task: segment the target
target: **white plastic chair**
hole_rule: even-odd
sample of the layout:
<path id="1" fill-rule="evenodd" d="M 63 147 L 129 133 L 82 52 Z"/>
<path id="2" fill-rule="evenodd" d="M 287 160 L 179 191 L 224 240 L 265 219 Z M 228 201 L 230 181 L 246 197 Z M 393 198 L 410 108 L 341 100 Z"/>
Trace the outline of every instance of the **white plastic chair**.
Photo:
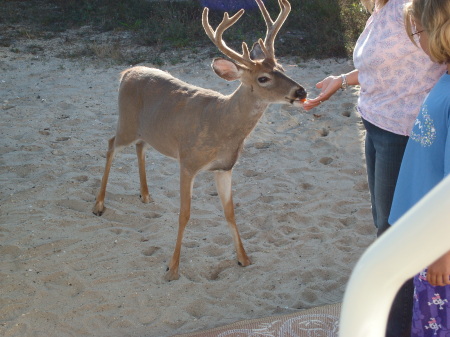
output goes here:
<path id="1" fill-rule="evenodd" d="M 344 296 L 340 319 L 339 337 L 384 337 L 390 307 L 397 292 L 403 283 L 440 257 L 450 249 L 450 176 L 448 176 L 393 225 L 391 229 L 369 246 L 356 265 L 349 280 Z"/>

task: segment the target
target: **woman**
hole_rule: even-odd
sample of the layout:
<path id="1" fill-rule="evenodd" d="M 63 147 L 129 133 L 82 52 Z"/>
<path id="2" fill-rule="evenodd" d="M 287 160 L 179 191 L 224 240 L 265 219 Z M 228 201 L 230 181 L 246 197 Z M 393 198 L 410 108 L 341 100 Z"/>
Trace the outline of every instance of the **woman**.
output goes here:
<path id="1" fill-rule="evenodd" d="M 405 31 L 403 10 L 407 0 L 362 0 L 362 4 L 372 13 L 356 44 L 353 55 L 353 61 L 356 69 L 346 74 L 327 77 L 315 86 L 322 90 L 318 97 L 304 102 L 304 109 L 309 110 L 325 102 L 339 89 L 345 90 L 348 85 L 360 85 L 360 96 L 358 100 L 358 109 L 366 129 L 365 152 L 373 219 L 379 236 L 389 227 L 388 218 L 401 162 L 409 135 L 423 99 L 444 72 L 444 67 L 433 63 L 423 51 L 412 43 Z M 413 285 L 409 280 L 398 294 L 391 311 L 386 337 L 410 336 L 410 328 Z"/>

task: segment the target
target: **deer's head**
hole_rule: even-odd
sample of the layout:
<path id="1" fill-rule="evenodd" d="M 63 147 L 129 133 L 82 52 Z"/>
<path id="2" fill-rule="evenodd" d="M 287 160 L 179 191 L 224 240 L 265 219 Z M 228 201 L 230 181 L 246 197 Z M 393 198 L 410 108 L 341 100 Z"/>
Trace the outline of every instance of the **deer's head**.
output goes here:
<path id="1" fill-rule="evenodd" d="M 243 8 L 231 17 L 225 12 L 222 21 L 214 32 L 208 21 L 208 8 L 205 8 L 203 12 L 202 23 L 206 33 L 212 41 L 222 53 L 234 61 L 234 62 L 224 58 L 218 58 L 214 60 L 212 66 L 217 75 L 229 81 L 240 80 L 242 84 L 250 87 L 260 99 L 266 101 L 274 103 L 280 103 L 301 104 L 306 98 L 306 92 L 304 88 L 286 75 L 281 65 L 277 63 L 275 56 L 274 42 L 277 34 L 287 17 L 291 8 L 290 3 L 286 0 L 278 0 L 281 10 L 276 22 L 272 20 L 262 0 L 256 0 L 266 23 L 267 29 L 265 40 L 260 39 L 253 46 L 250 52 L 246 43 L 242 42 L 242 55 L 227 46 L 222 38 L 224 31 L 237 22 L 244 12 Z"/>

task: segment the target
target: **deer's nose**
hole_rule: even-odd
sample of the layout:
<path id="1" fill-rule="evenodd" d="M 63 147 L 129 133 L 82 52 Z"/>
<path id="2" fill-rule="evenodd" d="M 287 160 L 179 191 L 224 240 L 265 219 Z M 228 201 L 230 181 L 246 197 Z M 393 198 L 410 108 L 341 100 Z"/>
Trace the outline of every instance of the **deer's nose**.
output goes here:
<path id="1" fill-rule="evenodd" d="M 298 89 L 297 89 L 295 93 L 296 98 L 303 99 L 307 97 L 307 93 L 305 89 L 302 87 Z"/>

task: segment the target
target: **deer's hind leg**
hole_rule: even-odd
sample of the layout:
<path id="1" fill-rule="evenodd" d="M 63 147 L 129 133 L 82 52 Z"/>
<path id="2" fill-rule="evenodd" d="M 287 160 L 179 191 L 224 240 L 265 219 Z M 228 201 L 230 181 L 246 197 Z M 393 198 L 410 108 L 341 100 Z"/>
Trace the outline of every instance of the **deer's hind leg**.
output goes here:
<path id="1" fill-rule="evenodd" d="M 143 203 L 148 203 L 152 201 L 153 201 L 149 193 L 147 181 L 146 177 L 145 160 L 145 155 L 146 143 L 142 141 L 140 141 L 136 143 L 136 151 L 138 159 L 139 174 L 140 182 L 140 198 Z"/>
<path id="2" fill-rule="evenodd" d="M 106 156 L 106 163 L 104 172 L 101 183 L 101 186 L 96 198 L 96 202 L 92 210 L 93 214 L 100 216 L 104 213 L 105 209 L 104 202 L 106 191 L 107 182 L 108 180 L 110 171 L 115 154 L 115 143 L 116 137 L 112 137 L 108 143 L 108 150 Z"/>
<path id="3" fill-rule="evenodd" d="M 235 219 L 234 206 L 232 196 L 232 171 L 230 170 L 228 171 L 216 171 L 215 174 L 216 188 L 221 200 L 225 216 L 231 232 L 233 239 L 237 255 L 239 265 L 243 266 L 247 266 L 251 264 L 251 262 L 246 253 L 241 240 L 237 227 Z"/>

